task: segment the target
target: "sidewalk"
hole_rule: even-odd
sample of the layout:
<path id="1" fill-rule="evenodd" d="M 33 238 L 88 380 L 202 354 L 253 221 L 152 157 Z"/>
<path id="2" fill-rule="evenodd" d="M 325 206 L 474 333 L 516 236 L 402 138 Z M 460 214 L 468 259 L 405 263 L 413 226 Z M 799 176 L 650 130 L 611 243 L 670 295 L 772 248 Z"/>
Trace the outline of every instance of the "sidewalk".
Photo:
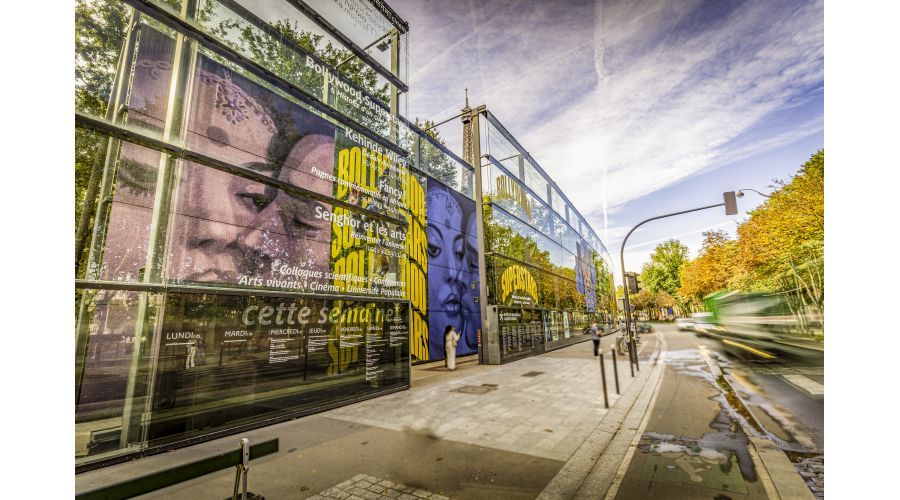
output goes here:
<path id="1" fill-rule="evenodd" d="M 627 412 L 618 407 L 632 405 L 654 371 L 647 361 L 656 348 L 656 334 L 645 334 L 640 349 L 642 370 L 631 377 L 626 356 L 619 356 L 620 397 L 616 395 L 610 356 L 613 335 L 603 339 L 610 410 L 604 409 L 600 370 L 589 341 L 538 356 L 499 366 L 478 365 L 476 357 L 462 358 L 455 373 L 446 370 L 441 362 L 413 367 L 412 389 L 229 437 L 77 475 L 77 492 L 166 468 L 235 448 L 240 437 L 249 437 L 252 443 L 278 437 L 281 451 L 250 464 L 249 489 L 270 498 L 403 498 L 537 498 L 579 454 L 595 446 L 598 426 L 625 419 Z M 231 493 L 235 471 L 226 470 L 156 492 L 146 498 L 225 498 Z"/>

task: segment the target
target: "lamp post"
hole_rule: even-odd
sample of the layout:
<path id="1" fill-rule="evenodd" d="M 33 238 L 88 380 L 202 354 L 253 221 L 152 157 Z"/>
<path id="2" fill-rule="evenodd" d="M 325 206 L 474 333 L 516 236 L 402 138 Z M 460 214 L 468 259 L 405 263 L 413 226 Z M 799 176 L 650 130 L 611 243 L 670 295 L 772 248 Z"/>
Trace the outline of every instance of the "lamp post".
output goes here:
<path id="1" fill-rule="evenodd" d="M 628 294 L 628 287 L 625 269 L 624 254 L 625 246 L 629 237 L 637 228 L 646 223 L 655 220 L 697 211 L 718 207 L 725 206 L 726 210 L 726 215 L 733 215 L 737 214 L 736 200 L 736 195 L 734 191 L 730 191 L 723 193 L 724 202 L 722 203 L 700 207 L 662 215 L 647 219 L 634 226 L 627 234 L 622 243 L 620 251 L 620 259 L 622 275 L 626 333 L 628 335 L 630 363 L 633 363 L 635 367 L 639 368 L 634 335 L 631 325 L 631 315 L 630 304 Z"/>
<path id="2" fill-rule="evenodd" d="M 772 196 L 768 195 L 754 189 L 750 188 L 745 188 L 738 190 L 736 193 L 736 197 L 743 197 L 744 195 L 743 191 L 745 190 L 752 191 L 764 197 L 769 198 Z"/>

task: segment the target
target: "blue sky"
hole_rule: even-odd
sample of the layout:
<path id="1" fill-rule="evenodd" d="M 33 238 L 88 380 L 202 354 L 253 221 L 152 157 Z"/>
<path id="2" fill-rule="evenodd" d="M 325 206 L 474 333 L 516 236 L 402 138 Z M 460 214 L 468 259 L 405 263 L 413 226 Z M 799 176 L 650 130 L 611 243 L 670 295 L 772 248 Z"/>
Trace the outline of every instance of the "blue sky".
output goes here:
<path id="1" fill-rule="evenodd" d="M 410 90 L 407 115 L 438 120 L 455 115 L 463 103 L 463 88 L 469 88 L 470 104 L 486 104 L 555 180 L 604 240 L 618 269 L 618 249 L 629 228 L 641 220 L 659 214 L 719 202 L 723 191 L 748 187 L 767 192 L 773 178 L 788 178 L 823 144 L 824 72 L 823 6 L 821 1 L 634 0 L 541 2 L 530 0 L 449 1 L 391 0 L 392 7 L 410 23 Z M 738 201 L 741 214 L 729 218 L 717 209 L 651 223 L 631 236 L 625 262 L 629 270 L 638 270 L 657 242 L 675 236 L 697 254 L 704 229 L 735 230 L 736 224 L 764 199 L 750 192 Z M 461 133 L 456 122 L 441 127 L 443 135 L 454 139 Z"/>

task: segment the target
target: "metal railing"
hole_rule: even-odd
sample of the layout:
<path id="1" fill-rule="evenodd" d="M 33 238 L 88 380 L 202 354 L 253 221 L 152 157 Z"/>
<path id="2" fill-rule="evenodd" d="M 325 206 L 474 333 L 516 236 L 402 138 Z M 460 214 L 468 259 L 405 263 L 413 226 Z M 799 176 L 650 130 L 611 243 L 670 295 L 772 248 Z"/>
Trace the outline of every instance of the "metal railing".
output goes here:
<path id="1" fill-rule="evenodd" d="M 250 460 L 256 459 L 278 452 L 278 439 L 274 439 L 250 446 L 248 439 L 244 438 L 239 449 L 234 450 L 182 465 L 158 471 L 139 477 L 82 492 L 75 495 L 76 500 L 98 500 L 130 498 L 164 488 L 231 467 L 236 467 L 236 477 L 233 498 L 248 499 L 247 478 Z M 242 494 L 238 495 L 239 484 L 242 484 Z"/>

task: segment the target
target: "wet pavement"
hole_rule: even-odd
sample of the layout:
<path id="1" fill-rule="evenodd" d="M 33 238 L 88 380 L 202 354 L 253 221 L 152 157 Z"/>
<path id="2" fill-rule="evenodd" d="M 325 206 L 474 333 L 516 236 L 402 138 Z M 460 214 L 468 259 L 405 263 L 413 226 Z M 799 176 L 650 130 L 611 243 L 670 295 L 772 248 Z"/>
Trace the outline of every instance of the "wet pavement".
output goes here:
<path id="1" fill-rule="evenodd" d="M 814 361 L 782 358 L 766 363 L 725 353 L 718 339 L 696 338 L 698 345 L 720 369 L 742 405 L 747 409 L 754 421 L 753 429 L 756 434 L 772 441 L 785 452 L 816 498 L 824 498 L 824 368 L 821 361 Z"/>
<path id="2" fill-rule="evenodd" d="M 689 332 L 678 332 L 672 325 L 658 325 L 666 347 L 661 362 L 665 364 L 663 378 L 654 403 L 645 419 L 646 426 L 640 436 L 636 450 L 622 478 L 608 493 L 619 499 L 646 498 L 768 498 L 773 486 L 764 484 L 758 468 L 761 462 L 753 457 L 755 450 L 749 438 L 769 438 L 783 448 L 819 454 L 822 433 L 810 429 L 802 416 L 816 411 L 816 399 L 797 401 L 799 388 L 782 378 L 784 374 L 797 374 L 797 368 L 769 364 L 761 374 L 755 370 L 761 366 L 725 354 L 714 339 L 702 339 Z M 807 470 L 815 493 L 815 480 L 824 479 L 824 468 L 816 469 L 818 454 L 801 465 Z M 822 421 L 820 403 L 818 419 Z"/>
<path id="3" fill-rule="evenodd" d="M 413 389 L 245 433 L 253 443 L 278 436 L 282 451 L 252 464 L 250 488 L 272 498 L 433 498 L 605 498 L 775 498 L 801 498 L 808 493 L 802 481 L 820 499 L 825 494 L 822 413 L 824 371 L 819 367 L 786 362 L 759 364 L 725 354 L 719 342 L 663 324 L 640 345 L 642 370 L 632 379 L 625 356 L 620 357 L 621 396 L 615 393 L 610 364 L 606 364 L 610 409 L 604 409 L 598 365 L 588 342 L 499 367 L 479 365 L 474 358 L 462 359 L 455 373 L 437 365 L 415 368 Z M 235 446 L 236 435 L 76 476 L 78 490 L 165 468 Z M 151 494 L 147 498 L 223 498 L 231 489 L 233 470 L 216 473 Z M 793 489 L 778 489 L 777 473 L 794 480 Z M 591 464 L 567 491 L 582 458 Z M 613 337 L 602 340 L 607 359 Z"/>

